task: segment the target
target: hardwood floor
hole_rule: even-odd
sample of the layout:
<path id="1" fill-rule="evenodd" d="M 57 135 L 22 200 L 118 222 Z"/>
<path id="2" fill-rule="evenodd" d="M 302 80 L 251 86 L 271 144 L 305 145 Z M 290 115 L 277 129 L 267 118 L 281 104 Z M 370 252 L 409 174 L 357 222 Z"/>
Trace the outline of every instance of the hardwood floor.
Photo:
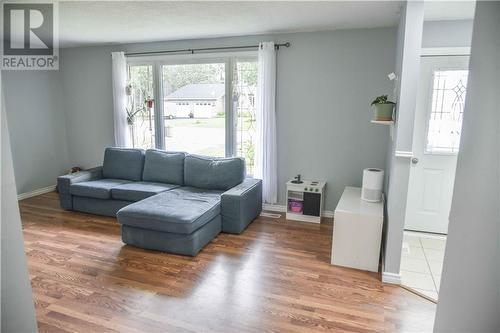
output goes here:
<path id="1" fill-rule="evenodd" d="M 144 250 L 125 245 L 121 242 L 119 226 L 115 219 L 60 210 L 55 192 L 20 201 L 20 205 L 27 256 L 40 332 L 314 332 L 431 332 L 435 310 L 434 304 L 399 287 L 382 284 L 377 274 L 336 267 L 329 265 L 332 228 L 331 222 L 320 226 L 305 223 L 259 218 L 241 235 L 221 234 L 194 258 Z"/>

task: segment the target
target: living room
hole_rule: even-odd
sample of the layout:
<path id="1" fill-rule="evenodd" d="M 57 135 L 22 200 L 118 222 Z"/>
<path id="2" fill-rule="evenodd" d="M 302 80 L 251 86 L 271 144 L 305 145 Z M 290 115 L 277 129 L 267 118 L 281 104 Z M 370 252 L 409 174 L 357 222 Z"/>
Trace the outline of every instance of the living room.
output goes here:
<path id="1" fill-rule="evenodd" d="M 499 282 L 498 252 L 498 131 L 490 124 L 498 124 L 498 72 L 486 68 L 498 69 L 499 47 L 494 37 L 500 17 L 499 2 L 379 1 L 259 2 L 123 1 L 45 1 L 50 7 L 25 7 L 14 1 L 1 4 L 5 20 L 1 78 L 2 104 L 2 332 L 108 331 L 181 332 L 452 331 L 485 332 L 498 330 Z M 428 152 L 418 153 L 419 136 L 452 145 L 453 169 L 447 194 L 433 186 L 423 195 L 445 210 L 446 230 L 412 227 L 409 215 L 417 202 L 414 185 L 428 181 L 415 168 L 429 169 Z M 462 80 L 468 92 L 454 120 L 452 135 L 442 140 L 443 123 L 434 122 L 435 107 L 419 127 L 420 99 L 426 100 L 423 71 L 431 56 L 440 59 L 433 73 L 457 70 L 456 59 L 466 59 L 466 73 L 478 73 Z M 51 57 L 37 53 L 5 53 L 33 43 L 45 44 L 48 33 L 39 27 L 53 17 Z M 427 256 L 437 249 L 422 246 L 422 259 L 410 238 L 416 235 L 427 245 L 444 238 L 442 265 L 436 274 Z M 24 21 L 30 21 L 30 33 L 4 35 Z M 21 66 L 26 54 L 53 61 Z M 467 223 L 474 218 L 477 229 L 471 236 Z M 495 174 L 497 181 L 485 182 L 483 174 Z M 441 182 L 433 172 L 428 184 Z M 466 116 L 478 109 L 489 111 Z"/>

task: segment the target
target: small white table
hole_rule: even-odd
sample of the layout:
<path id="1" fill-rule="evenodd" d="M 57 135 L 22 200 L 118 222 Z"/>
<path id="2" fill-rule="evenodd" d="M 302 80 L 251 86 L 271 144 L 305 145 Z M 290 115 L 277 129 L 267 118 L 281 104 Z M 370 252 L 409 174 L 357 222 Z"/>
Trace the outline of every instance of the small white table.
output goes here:
<path id="1" fill-rule="evenodd" d="M 321 223 L 321 215 L 323 210 L 324 200 L 324 190 L 327 182 L 322 181 L 303 181 L 299 184 L 293 183 L 291 180 L 286 183 L 287 190 L 286 197 L 287 210 L 286 219 L 293 220 L 316 223 Z M 301 212 L 293 212 L 290 208 L 290 201 L 298 201 L 302 203 L 303 208 Z"/>
<path id="2" fill-rule="evenodd" d="M 378 272 L 381 246 L 381 242 L 384 214 L 384 205 L 383 201 L 374 203 L 361 200 L 361 188 L 351 187 L 346 187 L 338 204 L 335 210 L 334 217 L 334 221 L 332 247 L 332 255 L 331 264 L 375 272 Z"/>

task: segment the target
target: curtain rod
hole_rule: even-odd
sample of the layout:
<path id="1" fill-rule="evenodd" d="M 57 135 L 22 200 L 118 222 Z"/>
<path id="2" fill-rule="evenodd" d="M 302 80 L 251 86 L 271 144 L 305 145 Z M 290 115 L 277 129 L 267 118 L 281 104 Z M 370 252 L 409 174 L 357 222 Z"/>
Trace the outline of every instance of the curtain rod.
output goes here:
<path id="1" fill-rule="evenodd" d="M 260 45 L 248 45 L 246 46 L 220 47 L 199 48 L 191 49 L 168 50 L 160 51 L 138 52 L 125 53 L 125 56 L 138 56 L 156 54 L 182 53 L 189 53 L 193 54 L 196 52 L 223 50 L 245 49 L 258 48 Z M 290 47 L 290 42 L 285 42 L 287 43 L 275 44 L 275 47 L 278 51 L 280 47 Z"/>

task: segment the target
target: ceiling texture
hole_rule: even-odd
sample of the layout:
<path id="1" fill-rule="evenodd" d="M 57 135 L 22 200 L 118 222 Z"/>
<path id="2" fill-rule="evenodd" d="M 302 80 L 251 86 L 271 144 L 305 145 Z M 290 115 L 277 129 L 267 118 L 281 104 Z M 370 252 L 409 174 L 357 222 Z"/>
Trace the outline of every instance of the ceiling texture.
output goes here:
<path id="1" fill-rule="evenodd" d="M 79 1 L 68 0 L 59 2 L 59 27 L 60 47 L 73 47 L 94 45 L 207 38 L 280 33 L 318 31 L 342 29 L 385 27 L 396 26 L 399 20 L 401 5 L 401 1 L 179 1 Z M 426 7 L 432 20 L 463 18 L 465 12 L 470 12 L 470 8 L 450 12 L 445 4 Z M 452 12 L 452 18 L 444 17 Z"/>
<path id="2" fill-rule="evenodd" d="M 67 47 L 119 43 L 126 43 L 206 38 L 249 35 L 278 33 L 395 26 L 397 24 L 401 5 L 400 1 L 356 1 L 352 2 L 328 1 L 319 2 L 313 1 L 300 2 L 290 1 L 283 2 L 259 1 L 226 1 L 222 2 L 202 1 L 194 2 L 188 1 L 66 1 L 59 4 L 60 41 L 61 47 Z"/>

